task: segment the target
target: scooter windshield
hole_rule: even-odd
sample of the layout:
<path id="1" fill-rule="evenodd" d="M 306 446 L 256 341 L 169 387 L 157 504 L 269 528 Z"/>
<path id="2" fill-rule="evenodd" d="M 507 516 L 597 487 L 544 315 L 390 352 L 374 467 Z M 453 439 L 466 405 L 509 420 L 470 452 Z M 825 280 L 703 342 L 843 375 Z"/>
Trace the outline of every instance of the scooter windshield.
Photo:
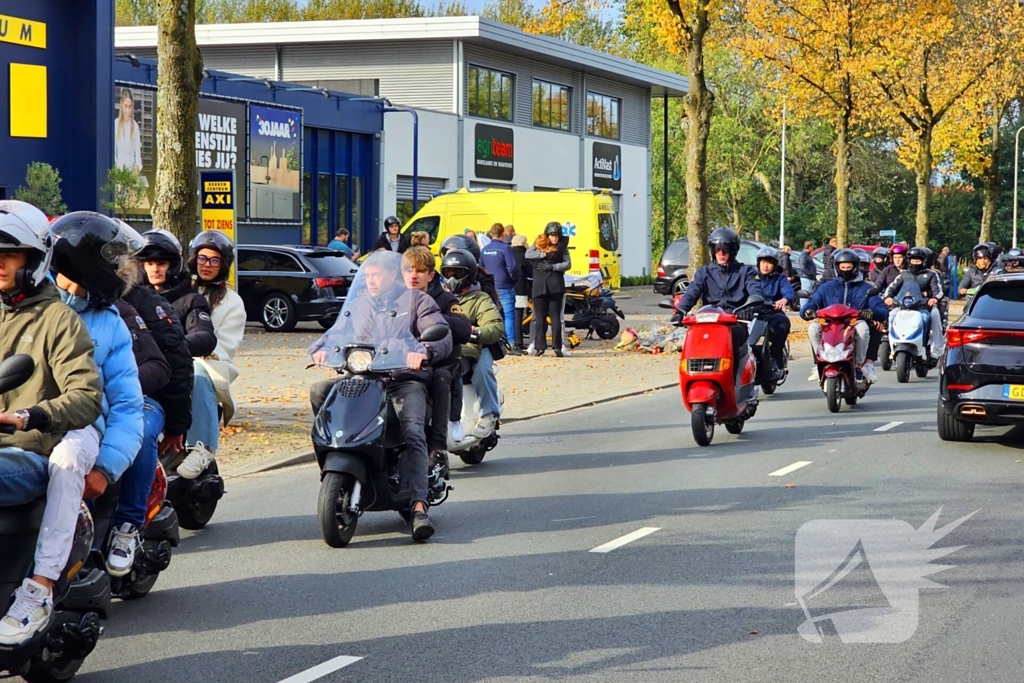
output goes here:
<path id="1" fill-rule="evenodd" d="M 916 280 L 910 280 L 904 282 L 896 297 L 896 301 L 905 307 L 913 307 L 918 306 L 925 300 L 920 287 Z"/>
<path id="2" fill-rule="evenodd" d="M 413 327 L 416 318 L 413 309 L 413 297 L 405 285 L 401 270 L 401 255 L 390 251 L 377 251 L 369 255 L 357 273 L 337 321 L 321 338 L 307 350 L 315 364 L 339 369 L 343 368 L 353 372 L 385 372 L 408 368 L 407 355 L 414 352 L 425 353 L 425 349 L 416 338 Z"/>

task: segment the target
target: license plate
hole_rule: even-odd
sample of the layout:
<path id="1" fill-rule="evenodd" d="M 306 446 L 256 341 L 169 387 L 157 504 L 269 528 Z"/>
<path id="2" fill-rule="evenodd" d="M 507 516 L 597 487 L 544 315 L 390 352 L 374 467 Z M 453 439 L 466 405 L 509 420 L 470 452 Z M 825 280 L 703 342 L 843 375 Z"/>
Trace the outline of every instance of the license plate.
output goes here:
<path id="1" fill-rule="evenodd" d="M 1003 399 L 1013 401 L 1024 401 L 1024 385 L 1010 385 L 1008 384 L 1003 386 Z"/>

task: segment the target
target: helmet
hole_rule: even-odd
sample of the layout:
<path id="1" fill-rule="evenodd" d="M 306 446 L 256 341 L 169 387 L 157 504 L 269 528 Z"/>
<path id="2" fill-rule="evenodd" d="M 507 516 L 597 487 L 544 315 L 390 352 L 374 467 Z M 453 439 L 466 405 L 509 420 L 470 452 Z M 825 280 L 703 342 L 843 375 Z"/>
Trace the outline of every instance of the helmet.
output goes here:
<path id="1" fill-rule="evenodd" d="M 860 274 L 859 263 L 860 265 L 860 258 L 852 249 L 846 248 L 837 250 L 833 255 L 832 259 L 837 277 L 847 282 L 855 280 Z M 838 266 L 844 263 L 850 263 L 854 265 L 853 271 L 843 271 Z"/>
<path id="2" fill-rule="evenodd" d="M 997 242 L 993 241 L 989 241 L 984 243 L 989 247 L 992 259 L 995 260 L 1000 256 L 1001 252 L 1001 247 Z"/>
<path id="3" fill-rule="evenodd" d="M 468 250 L 460 249 L 452 249 L 446 253 L 441 262 L 441 270 L 445 285 L 449 291 L 457 293 L 461 292 L 476 280 L 478 269 L 477 260 Z M 450 276 L 444 274 L 450 270 L 457 271 Z"/>
<path id="4" fill-rule="evenodd" d="M 463 234 L 456 234 L 445 239 L 441 246 L 440 251 L 442 258 L 448 251 L 460 249 L 470 252 L 476 261 L 480 261 L 480 247 L 477 241 Z"/>
<path id="5" fill-rule="evenodd" d="M 554 221 L 549 223 L 545 226 L 544 235 L 556 235 L 560 237 L 563 236 L 564 232 L 562 225 L 558 222 Z"/>
<path id="6" fill-rule="evenodd" d="M 862 272 L 866 273 L 869 271 L 872 259 L 870 255 L 863 249 L 854 249 L 854 251 L 857 255 L 859 259 L 859 266 Z"/>
<path id="7" fill-rule="evenodd" d="M 711 233 L 708 239 L 708 245 L 713 255 L 717 246 L 724 246 L 731 259 L 735 259 L 738 253 L 740 245 L 740 239 L 736 232 L 729 228 L 722 227 L 715 230 Z"/>
<path id="8" fill-rule="evenodd" d="M 167 282 L 169 286 L 176 284 L 181 278 L 182 247 L 177 238 L 169 231 L 162 229 L 154 229 L 143 234 L 142 237 L 145 242 L 144 248 L 135 255 L 140 262 L 151 261 L 167 261 L 171 264 L 167 272 Z M 148 282 L 148 277 L 143 269 L 142 277 Z"/>
<path id="9" fill-rule="evenodd" d="M 928 255 L 923 247 L 914 247 L 910 249 L 906 253 L 910 271 L 915 274 L 922 272 L 927 267 Z M 919 260 L 923 263 L 915 265 L 911 262 L 915 260 Z"/>
<path id="10" fill-rule="evenodd" d="M 976 261 L 981 258 L 988 258 L 990 261 L 993 260 L 993 254 L 992 249 L 989 243 L 980 243 L 973 248 L 972 253 L 973 260 Z"/>
<path id="11" fill-rule="evenodd" d="M 889 250 L 883 247 L 878 247 L 872 251 L 872 259 L 877 261 L 877 267 L 880 267 L 888 262 L 889 258 Z"/>
<path id="12" fill-rule="evenodd" d="M 936 258 L 934 252 L 930 248 L 926 247 L 921 247 L 921 249 L 925 254 L 925 268 L 932 268 L 934 264 Z"/>
<path id="13" fill-rule="evenodd" d="M 890 253 L 894 255 L 900 254 L 905 255 L 907 251 L 907 247 L 902 244 L 896 244 L 891 248 Z"/>
<path id="14" fill-rule="evenodd" d="M 6 303 L 16 298 L 30 295 L 39 289 L 46 281 L 52 252 L 52 237 L 49 233 L 49 222 L 45 214 L 34 206 L 25 202 L 14 200 L 2 200 L 0 204 L 0 250 L 9 251 L 23 251 L 27 253 L 26 264 L 16 274 L 16 291 L 4 293 L 3 297 Z"/>
<path id="15" fill-rule="evenodd" d="M 773 264 L 777 269 L 779 266 L 779 251 L 772 247 L 767 246 L 760 249 L 757 253 L 756 260 L 759 265 L 762 260 L 767 260 L 773 263 Z"/>
<path id="16" fill-rule="evenodd" d="M 221 256 L 221 264 L 218 274 L 211 284 L 220 284 L 227 280 L 230 269 L 234 262 L 234 244 L 224 233 L 214 230 L 200 232 L 190 244 L 188 267 L 189 273 L 195 278 L 199 277 L 197 262 L 198 253 L 202 249 L 209 249 L 217 251 Z"/>
<path id="17" fill-rule="evenodd" d="M 384 218 L 384 224 L 385 230 L 391 225 L 401 225 L 399 220 L 396 216 L 392 215 Z"/>
<path id="18" fill-rule="evenodd" d="M 81 211 L 66 214 L 49 226 L 53 239 L 53 252 L 51 268 L 87 290 L 93 300 L 105 305 L 112 304 L 122 296 L 126 288 L 126 284 L 119 274 L 123 259 L 133 257 L 145 244 L 141 235 L 129 226 L 99 213 Z"/>

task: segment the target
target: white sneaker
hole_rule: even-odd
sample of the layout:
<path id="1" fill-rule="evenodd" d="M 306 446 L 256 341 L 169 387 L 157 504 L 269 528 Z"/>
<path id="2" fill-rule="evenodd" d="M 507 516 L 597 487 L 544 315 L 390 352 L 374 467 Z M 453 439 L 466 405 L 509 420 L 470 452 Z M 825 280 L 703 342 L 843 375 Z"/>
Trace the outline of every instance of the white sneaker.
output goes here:
<path id="1" fill-rule="evenodd" d="M 862 373 L 865 378 L 869 383 L 873 383 L 877 381 L 877 376 L 872 362 L 866 362 L 862 367 Z"/>
<path id="2" fill-rule="evenodd" d="M 815 382 L 819 381 L 819 377 L 818 370 L 816 366 L 812 367 L 810 376 L 808 377 L 808 381 L 812 381 Z"/>
<path id="3" fill-rule="evenodd" d="M 564 357 L 571 357 L 572 355 L 567 347 L 563 346 L 562 345 L 561 352 L 561 356 Z"/>
<path id="4" fill-rule="evenodd" d="M 451 421 L 449 424 L 449 434 L 453 442 L 458 443 L 466 439 L 461 421 Z"/>
<path id="5" fill-rule="evenodd" d="M 21 586 L 15 592 L 15 601 L 0 622 L 0 645 L 11 646 L 22 644 L 46 628 L 51 620 L 53 609 L 51 591 L 45 587 L 27 577 Z"/>
<path id="6" fill-rule="evenodd" d="M 178 475 L 185 479 L 190 480 L 197 478 L 214 460 L 214 453 L 207 448 L 202 442 L 197 442 L 194 446 L 189 454 L 177 468 Z"/>
<path id="7" fill-rule="evenodd" d="M 491 414 L 481 417 L 471 433 L 472 436 L 479 439 L 483 439 L 491 435 L 494 431 L 497 417 Z"/>
<path id="8" fill-rule="evenodd" d="M 129 523 L 125 523 L 113 533 L 111 544 L 111 548 L 106 561 L 107 570 L 112 577 L 122 577 L 130 573 L 133 566 L 136 553 L 140 544 L 139 534 L 135 526 Z"/>

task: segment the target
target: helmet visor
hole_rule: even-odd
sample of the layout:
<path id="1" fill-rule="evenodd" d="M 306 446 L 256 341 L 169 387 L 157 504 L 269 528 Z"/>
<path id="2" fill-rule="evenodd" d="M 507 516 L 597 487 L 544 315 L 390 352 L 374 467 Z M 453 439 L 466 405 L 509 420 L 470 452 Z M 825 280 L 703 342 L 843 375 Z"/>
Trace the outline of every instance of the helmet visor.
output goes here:
<path id="1" fill-rule="evenodd" d="M 125 224 L 119 224 L 117 233 L 100 250 L 101 255 L 107 262 L 115 265 L 120 263 L 121 259 L 133 256 L 142 250 L 145 245 L 145 241 L 137 231 Z"/>

